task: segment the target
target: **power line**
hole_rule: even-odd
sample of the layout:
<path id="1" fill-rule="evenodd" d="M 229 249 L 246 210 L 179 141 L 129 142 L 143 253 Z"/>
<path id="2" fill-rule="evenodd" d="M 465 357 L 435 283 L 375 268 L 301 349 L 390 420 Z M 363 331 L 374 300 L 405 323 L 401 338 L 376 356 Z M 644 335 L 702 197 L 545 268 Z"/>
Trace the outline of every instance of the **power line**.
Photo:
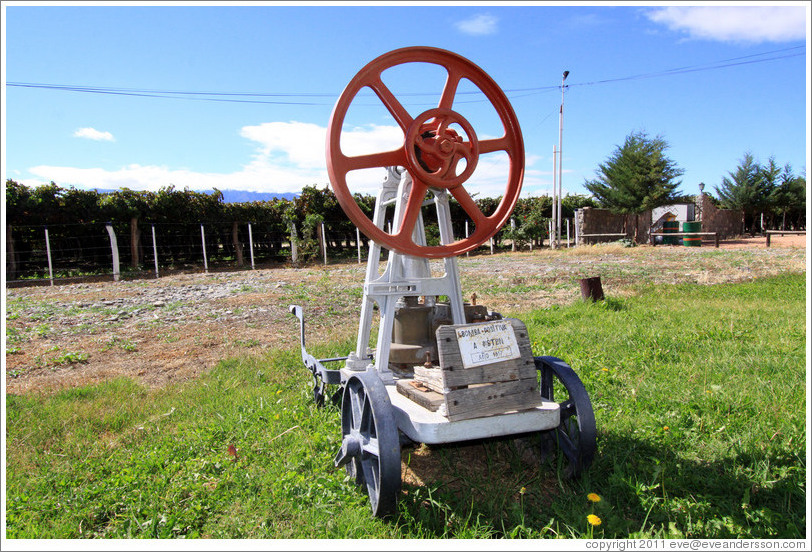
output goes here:
<path id="1" fill-rule="evenodd" d="M 124 96 L 160 98 L 199 101 L 207 101 L 237 103 L 296 105 L 330 105 L 323 102 L 306 102 L 271 100 L 257 100 L 217 97 L 204 97 L 211 96 L 272 97 L 279 96 L 289 97 L 308 96 L 307 94 L 218 93 L 198 92 L 188 92 L 130 89 L 105 88 L 99 87 L 55 84 L 15 82 L 8 82 L 6 86 L 55 90 Z"/>
<path id="2" fill-rule="evenodd" d="M 711 64 L 705 64 L 697 66 L 689 66 L 650 73 L 589 82 L 571 84 L 570 86 L 589 86 L 608 83 L 676 75 L 702 71 L 706 71 L 731 67 L 765 62 L 796 57 L 804 55 L 804 52 L 789 54 L 767 58 L 743 61 L 736 61 L 755 56 L 745 56 L 741 58 L 733 58 L 729 60 L 725 60 Z"/>
<path id="3" fill-rule="evenodd" d="M 267 98 L 337 98 L 339 94 L 327 93 L 298 93 L 290 92 L 268 93 L 234 92 L 212 92 L 106 87 L 82 85 L 58 84 L 23 82 L 7 82 L 5 86 L 110 95 L 234 103 L 315 106 L 329 106 L 334 102 L 281 100 Z M 579 83 L 573 83 L 566 86 L 593 86 L 617 82 L 671 76 L 695 72 L 715 70 L 732 67 L 779 60 L 805 55 L 805 52 L 785 53 L 806 48 L 803 45 L 696 65 L 674 68 L 661 71 Z M 539 87 L 504 89 L 504 92 L 514 98 L 519 98 L 559 89 L 559 85 Z M 437 94 L 420 92 L 398 93 L 402 97 L 432 96 Z M 482 95 L 480 90 L 474 91 L 458 91 L 457 95 Z M 471 103 L 485 100 L 467 100 L 459 103 Z M 761 57 L 779 53 L 786 54 L 769 57 Z"/>

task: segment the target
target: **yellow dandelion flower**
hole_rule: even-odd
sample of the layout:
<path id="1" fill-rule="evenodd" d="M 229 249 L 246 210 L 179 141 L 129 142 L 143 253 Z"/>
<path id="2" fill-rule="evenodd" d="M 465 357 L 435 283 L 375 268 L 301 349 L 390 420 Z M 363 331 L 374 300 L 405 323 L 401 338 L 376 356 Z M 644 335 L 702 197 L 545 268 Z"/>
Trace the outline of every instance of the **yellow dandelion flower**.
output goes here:
<path id="1" fill-rule="evenodd" d="M 522 486 L 519 492 L 522 496 L 523 495 L 525 494 L 527 490 L 526 487 Z"/>
<path id="2" fill-rule="evenodd" d="M 602 368 L 603 373 L 604 372 L 608 372 L 610 370 L 607 368 Z"/>
<path id="3" fill-rule="evenodd" d="M 596 503 L 601 501 L 601 497 L 598 494 L 594 493 L 590 493 L 587 495 L 587 499 L 591 502 Z"/>
<path id="4" fill-rule="evenodd" d="M 587 517 L 587 520 L 591 526 L 597 526 L 601 525 L 602 521 L 598 516 L 593 514 L 589 514 Z"/>
<path id="5" fill-rule="evenodd" d="M 665 425 L 667 426 L 663 426 L 663 431 L 668 431 L 670 430 L 669 426 Z"/>

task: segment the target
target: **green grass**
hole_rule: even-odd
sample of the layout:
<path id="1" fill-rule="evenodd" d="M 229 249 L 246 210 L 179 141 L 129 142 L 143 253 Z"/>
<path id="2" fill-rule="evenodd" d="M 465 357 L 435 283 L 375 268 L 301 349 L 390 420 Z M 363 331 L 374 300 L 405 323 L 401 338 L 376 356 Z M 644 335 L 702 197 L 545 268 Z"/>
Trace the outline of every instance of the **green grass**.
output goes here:
<path id="1" fill-rule="evenodd" d="M 805 274 L 775 277 L 741 284 L 646 287 L 633 297 L 547 309 L 523 315 L 534 341 L 535 355 L 552 354 L 568 361 L 584 381 L 596 412 L 599 451 L 591 469 L 578 481 L 564 481 L 556 461 L 540 461 L 523 439 L 508 438 L 466 444 L 404 449 L 403 458 L 422 478 L 423 485 L 404 483 L 397 518 L 385 522 L 370 517 L 366 496 L 331 465 L 340 441 L 339 412 L 333 407 L 318 409 L 312 403 L 308 377 L 295 347 L 268 356 L 226 360 L 210 373 L 186 385 L 148 391 L 125 378 L 49 395 L 7 396 L 7 537 L 12 538 L 415 538 L 762 537 L 801 538 L 805 536 Z M 316 347 L 313 354 L 330 357 L 353 349 L 352 343 Z M 590 527 L 586 515 L 599 515 L 602 524 Z M 587 493 L 598 493 L 601 502 L 589 503 Z"/>
<path id="2" fill-rule="evenodd" d="M 651 288 L 634 298 L 533 313 L 526 322 L 536 339 L 535 352 L 566 358 L 576 369 L 590 392 L 599 430 L 599 459 L 580 485 L 611 499 L 601 502 L 605 517 L 600 532 L 606 536 L 701 537 L 803 537 L 805 525 L 804 503 L 805 461 L 805 276 L 796 274 L 736 285 L 702 286 L 687 285 Z"/>

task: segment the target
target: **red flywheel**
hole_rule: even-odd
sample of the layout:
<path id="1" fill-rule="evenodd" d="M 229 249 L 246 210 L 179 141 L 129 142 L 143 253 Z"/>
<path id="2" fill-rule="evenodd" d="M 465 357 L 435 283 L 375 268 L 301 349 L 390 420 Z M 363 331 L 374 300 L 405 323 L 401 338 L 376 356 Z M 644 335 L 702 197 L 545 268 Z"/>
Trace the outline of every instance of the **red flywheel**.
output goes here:
<path id="1" fill-rule="evenodd" d="M 465 58 L 449 51 L 428 47 L 409 47 L 392 51 L 373 60 L 360 70 L 347 86 L 336 103 L 329 122 L 326 150 L 328 174 L 337 200 L 347 215 L 367 237 L 382 246 L 407 255 L 430 258 L 442 258 L 459 255 L 476 248 L 487 241 L 507 222 L 519 197 L 524 173 L 524 146 L 518 120 L 504 92 L 483 70 Z M 347 186 L 347 176 L 351 171 L 390 166 L 404 167 L 412 177 L 413 183 L 403 211 L 402 222 L 391 233 L 379 228 L 364 214 Z M 353 156 L 346 155 L 341 149 L 341 134 L 348 109 L 360 91 L 367 87 L 375 93 L 400 127 L 405 137 L 403 145 L 391 151 Z M 475 230 L 467 238 L 437 246 L 421 246 L 413 241 L 413 231 L 427 192 L 431 188 L 448 190 L 473 222 Z M 445 69 L 447 75 L 438 105 L 413 118 L 382 80 L 381 74 L 389 68 L 408 63 L 425 63 L 437 65 Z M 476 169 L 481 154 L 505 151 L 509 160 L 505 190 L 495 211 L 489 217 L 483 213 L 464 186 Z M 467 79 L 481 90 L 493 106 L 504 128 L 502 137 L 479 140 L 473 127 L 467 119 L 452 108 L 461 79 Z M 461 136 L 453 127 L 461 128 L 465 136 Z"/>

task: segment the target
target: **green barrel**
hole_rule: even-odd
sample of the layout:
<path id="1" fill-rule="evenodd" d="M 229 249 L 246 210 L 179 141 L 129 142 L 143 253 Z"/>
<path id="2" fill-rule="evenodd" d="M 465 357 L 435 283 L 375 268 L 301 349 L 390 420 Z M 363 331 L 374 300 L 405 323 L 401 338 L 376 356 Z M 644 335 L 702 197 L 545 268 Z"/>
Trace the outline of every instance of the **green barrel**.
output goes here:
<path id="1" fill-rule="evenodd" d="M 701 247 L 701 236 L 697 235 L 687 235 L 683 237 L 683 245 L 691 247 Z M 701 230 L 701 222 L 697 221 L 691 222 L 683 222 L 683 233 L 700 232 Z"/>
<path id="2" fill-rule="evenodd" d="M 663 233 L 679 233 L 679 221 L 663 221 Z M 663 244 L 670 245 L 674 245 L 679 244 L 679 238 L 676 236 L 673 237 L 669 236 L 663 236 Z"/>

